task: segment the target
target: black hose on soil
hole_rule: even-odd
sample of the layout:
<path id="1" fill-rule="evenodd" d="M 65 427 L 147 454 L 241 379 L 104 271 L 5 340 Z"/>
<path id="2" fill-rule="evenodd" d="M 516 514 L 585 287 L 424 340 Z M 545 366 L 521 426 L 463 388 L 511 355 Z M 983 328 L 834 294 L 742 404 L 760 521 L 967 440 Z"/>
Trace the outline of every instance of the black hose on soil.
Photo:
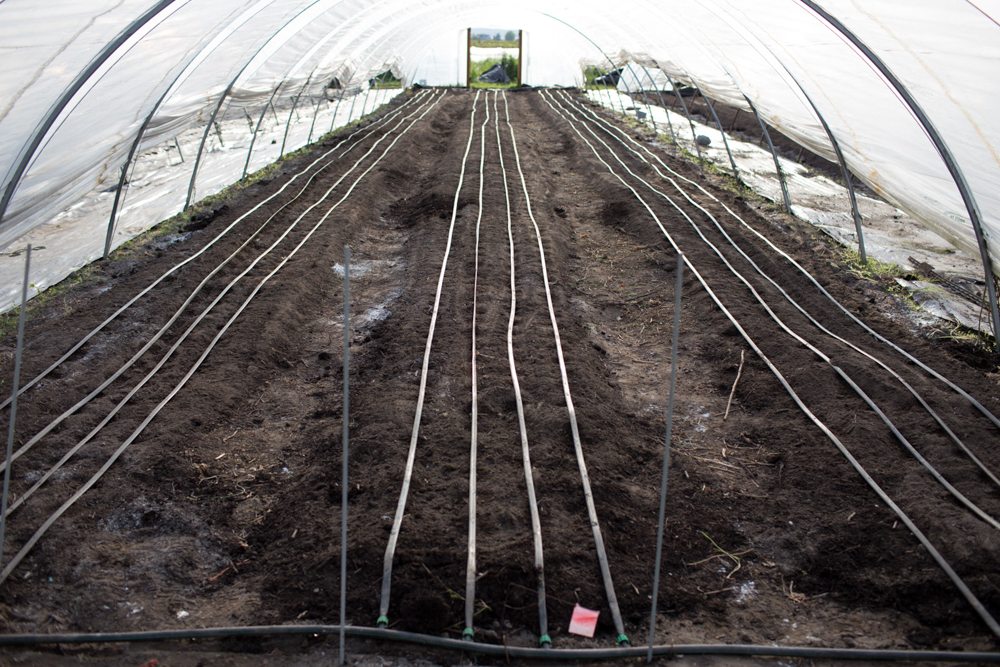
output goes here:
<path id="1" fill-rule="evenodd" d="M 746 657 L 792 657 L 809 659 L 949 662 L 972 663 L 1000 663 L 1000 652 L 840 648 L 738 644 L 676 644 L 653 646 L 653 654 L 659 656 L 702 655 L 722 655 Z M 178 641 L 206 639 L 255 638 L 271 636 L 338 636 L 341 625 L 274 625 L 269 626 L 222 627 L 149 631 L 97 633 L 33 633 L 0 635 L 0 646 L 34 647 L 63 644 Z M 649 647 L 635 647 L 584 649 L 544 649 L 490 644 L 373 627 L 345 626 L 344 631 L 349 637 L 407 643 L 478 654 L 553 661 L 604 660 L 643 657 Z"/>

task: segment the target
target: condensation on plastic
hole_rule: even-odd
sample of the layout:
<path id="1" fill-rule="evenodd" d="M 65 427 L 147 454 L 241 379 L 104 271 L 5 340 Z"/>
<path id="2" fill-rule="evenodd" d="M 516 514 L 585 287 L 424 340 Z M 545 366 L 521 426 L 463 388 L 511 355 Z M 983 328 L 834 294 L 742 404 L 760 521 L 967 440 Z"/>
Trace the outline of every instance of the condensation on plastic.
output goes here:
<path id="1" fill-rule="evenodd" d="M 44 139 L 0 224 L 0 249 L 22 244 L 31 231 L 50 224 L 69 234 L 75 210 L 99 202 L 109 213 L 120 170 L 142 123 L 154 113 L 132 166 L 115 243 L 182 208 L 194 159 L 206 126 L 225 89 L 232 85 L 210 130 L 195 186 L 196 199 L 217 191 L 242 175 L 255 125 L 262 123 L 248 163 L 251 172 L 304 143 L 312 127 L 314 139 L 346 117 L 348 100 L 362 103 L 369 78 L 388 69 L 409 84 L 462 85 L 466 79 L 465 39 L 468 25 L 492 25 L 524 29 L 523 81 L 536 85 L 579 85 L 582 81 L 581 62 L 607 67 L 633 61 L 648 73 L 662 70 L 681 83 L 694 83 L 714 99 L 746 110 L 745 94 L 767 122 L 814 151 L 833 159 L 827 137 L 801 90 L 812 99 L 838 138 L 851 170 L 872 188 L 965 251 L 978 253 L 969 219 L 950 175 L 920 126 L 891 88 L 854 48 L 796 0 L 621 2 L 609 7 L 591 2 L 516 0 L 489 3 L 467 0 L 241 0 L 177 0 L 127 42 L 78 94 Z M 1000 122 L 992 106 L 1000 97 L 1000 8 L 994 0 L 864 0 L 821 0 L 821 4 L 865 40 L 906 84 L 948 142 L 978 200 L 995 269 L 1000 273 Z M 61 92 L 110 40 L 154 3 L 150 0 L 5 0 L 0 6 L 0 172 L 6 181 L 18 152 Z M 40 253 L 40 261 L 78 267 L 104 241 L 101 226 L 91 223 L 86 233 L 99 236 L 79 257 Z M 174 164 L 169 178 L 159 173 L 164 164 Z M 335 77 L 344 88 L 329 88 Z"/>

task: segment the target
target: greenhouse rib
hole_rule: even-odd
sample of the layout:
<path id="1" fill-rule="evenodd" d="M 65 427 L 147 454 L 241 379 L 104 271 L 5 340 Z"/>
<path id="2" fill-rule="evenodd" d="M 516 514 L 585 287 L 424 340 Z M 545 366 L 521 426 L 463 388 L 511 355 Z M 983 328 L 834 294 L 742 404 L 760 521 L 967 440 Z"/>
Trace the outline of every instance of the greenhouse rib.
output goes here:
<path id="1" fill-rule="evenodd" d="M 289 178 L 280 188 L 234 220 L 204 246 L 162 274 L 124 304 L 76 343 L 60 357 L 32 379 L 21 386 L 17 394 L 21 395 L 33 387 L 71 357 L 96 335 L 170 276 L 205 253 L 238 225 L 264 206 L 278 197 L 299 178 L 308 173 L 319 163 L 335 152 L 344 144 L 362 132 L 373 129 L 384 122 L 391 116 L 399 112 L 402 107 L 413 103 L 416 99 L 430 93 L 420 92 L 391 113 L 379 119 L 371 125 L 356 130 L 339 141 L 335 146 L 318 157 L 302 170 Z M 8 407 L 10 403 L 9 397 L 0 401 L 0 410 Z M 316 174 L 334 163 L 338 158 L 334 158 L 318 169 Z"/>
<path id="2" fill-rule="evenodd" d="M 982 520 L 1000 531 L 1000 523 L 961 493 L 933 466 L 929 463 L 874 402 L 828 355 L 794 331 L 778 317 L 746 278 L 736 270 L 715 245 L 708 240 L 690 216 L 669 197 L 633 172 L 604 141 L 588 128 L 588 130 L 628 172 L 633 177 L 655 194 L 663 198 L 685 219 L 695 232 L 737 279 L 744 284 L 780 328 L 832 368 L 875 413 L 903 446 L 950 494 Z M 872 356 L 831 333 L 814 319 L 751 259 L 723 232 L 725 237 L 747 261 L 755 271 L 772 285 L 791 305 L 808 318 L 813 325 L 837 340 L 850 346 L 865 357 L 877 362 Z M 962 449 L 980 469 L 993 479 L 992 475 L 971 451 L 951 433 Z M 936 413 L 927 407 L 931 415 L 936 417 Z M 881 363 L 883 368 L 896 375 Z M 944 422 L 937 416 L 939 425 Z M 700 210 L 705 211 L 695 204 Z"/>
<path id="3" fill-rule="evenodd" d="M 87 436 L 67 452 L 59 462 L 48 471 L 8 509 L 8 515 L 19 506 L 57 470 L 98 433 L 159 370 L 194 329 L 235 285 L 259 262 L 268 255 L 303 218 L 306 214 L 328 197 L 334 188 L 370 154 L 387 135 L 383 135 L 347 172 L 285 230 L 274 243 L 262 253 L 201 312 L 157 364 L 112 410 Z M 90 402 L 140 359 L 168 330 L 206 284 L 239 253 L 282 211 L 301 196 L 313 181 L 328 164 L 312 175 L 297 195 L 280 207 L 240 246 L 204 278 L 166 324 L 131 358 L 99 386 L 78 402 L 58 416 L 17 450 L 11 458 L 12 462 L 28 451 L 38 442 L 65 420 Z M 397 128 L 422 107 L 418 106 L 415 111 L 401 120 L 392 130 Z M 359 144 L 355 143 L 335 159 L 339 159 Z M 0 462 L 0 470 L 7 464 Z"/>
<path id="4" fill-rule="evenodd" d="M 978 615 L 995 635 L 1000 637 L 1000 625 L 950 564 L 904 511 L 897 505 L 824 422 L 813 413 L 783 375 L 719 298 L 696 268 L 689 256 L 685 255 L 684 262 L 716 305 L 765 364 L 799 408 L 824 434 L 836 447 L 869 486 L 920 542 Z M 626 182 L 599 153 L 596 149 L 571 122 L 567 121 L 570 126 L 607 170 L 628 189 L 653 219 L 675 252 L 682 251 L 649 204 L 634 187 Z M 557 114 L 561 114 L 552 107 Z"/>
<path id="5" fill-rule="evenodd" d="M 464 182 L 466 166 L 474 135 L 475 112 L 481 92 L 477 91 L 472 106 L 469 135 L 462 162 L 454 199 L 446 246 L 438 279 L 432 313 L 423 357 L 417 401 L 402 485 L 383 560 L 383 571 L 380 592 L 379 613 L 378 626 L 388 625 L 388 611 L 390 602 L 392 569 L 398 537 L 408 497 L 426 389 L 429 360 L 440 303 L 444 279 L 448 263 L 458 211 L 461 190 Z"/>
<path id="6" fill-rule="evenodd" d="M 4 568 L 0 575 L 0 582 L 4 581 L 31 550 L 52 525 L 96 483 L 130 445 L 136 440 L 159 413 L 180 391 L 195 373 L 226 332 L 264 286 L 305 244 L 326 221 L 335 209 L 347 199 L 364 177 L 374 169 L 406 133 L 410 129 L 426 116 L 440 101 L 446 93 L 442 93 L 400 134 L 391 142 L 377 159 L 362 172 L 346 192 L 312 227 L 305 236 L 254 288 L 235 312 L 229 318 L 197 360 L 168 394 L 157 405 L 93 476 L 53 513 L 45 521 Z"/>
<path id="7" fill-rule="evenodd" d="M 515 399 L 524 472 L 531 520 L 534 554 L 534 569 L 537 579 L 537 591 L 540 643 L 544 646 L 549 635 L 544 568 L 544 552 L 539 511 L 537 501 L 528 440 L 523 399 L 516 367 L 513 345 L 513 333 L 517 310 L 514 242 L 512 224 L 512 213 L 507 171 L 505 167 L 503 148 L 501 140 L 497 104 L 498 95 L 494 93 L 494 109 L 496 137 L 499 155 L 499 163 L 504 189 L 506 224 L 509 254 L 511 298 L 506 337 L 508 363 L 510 370 Z"/>
<path id="8" fill-rule="evenodd" d="M 543 283 L 559 366 L 565 403 L 577 462 L 603 581 L 608 602 L 617 634 L 617 642 L 621 644 L 628 643 L 610 571 L 607 555 L 594 501 L 578 428 L 575 409 L 572 399 L 564 356 L 555 311 L 553 304 L 541 233 L 533 213 L 530 196 L 519 156 L 514 129 L 510 122 L 509 110 L 506 93 L 504 93 L 505 115 L 516 165 L 525 200 L 526 210 L 533 227 L 540 259 Z"/>

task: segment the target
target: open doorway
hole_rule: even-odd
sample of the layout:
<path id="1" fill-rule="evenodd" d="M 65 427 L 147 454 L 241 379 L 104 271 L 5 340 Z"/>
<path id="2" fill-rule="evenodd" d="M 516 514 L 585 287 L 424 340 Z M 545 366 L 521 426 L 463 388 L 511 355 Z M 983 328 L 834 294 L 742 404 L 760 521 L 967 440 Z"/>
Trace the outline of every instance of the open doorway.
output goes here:
<path id="1" fill-rule="evenodd" d="M 513 88 L 521 85 L 523 39 L 521 30 L 505 28 L 469 28 L 467 34 L 467 86 L 471 88 Z"/>

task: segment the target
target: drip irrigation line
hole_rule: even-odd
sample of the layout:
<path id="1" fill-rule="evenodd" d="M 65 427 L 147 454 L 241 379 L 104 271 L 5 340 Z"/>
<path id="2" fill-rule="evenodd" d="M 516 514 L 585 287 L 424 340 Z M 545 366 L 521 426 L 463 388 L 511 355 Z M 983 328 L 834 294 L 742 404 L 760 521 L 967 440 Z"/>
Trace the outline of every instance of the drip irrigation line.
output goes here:
<path id="1" fill-rule="evenodd" d="M 229 292 L 240 281 L 261 261 L 272 252 L 303 219 L 310 212 L 328 198 L 331 193 L 389 135 L 385 134 L 376 141 L 371 148 L 318 199 L 291 223 L 271 245 L 254 259 L 237 277 L 233 279 L 189 325 L 158 362 L 97 425 L 24 493 L 12 504 L 7 513 L 13 512 L 50 479 L 52 475 L 100 432 L 111 420 L 159 371 L 180 347 L 197 326 Z M 60 416 L 18 450 L 17 457 L 25 452 L 62 421 L 86 404 L 116 379 L 158 340 L 193 299 L 196 293 L 231 259 L 255 238 L 258 233 L 285 207 L 300 196 L 320 172 L 315 172 L 297 196 L 277 211 L 229 257 L 206 277 L 167 324 L 124 366 L 89 395 Z M 390 132 L 396 129 L 427 104 L 419 105 L 411 114 L 402 119 Z"/>
<path id="2" fill-rule="evenodd" d="M 696 188 L 704 195 L 719 205 L 742 226 L 762 241 L 777 254 L 787 261 L 801 274 L 832 304 L 868 334 L 929 375 L 947 386 L 966 400 L 978 411 L 1000 429 L 1000 419 L 968 392 L 942 374 L 876 331 L 852 312 L 838 300 L 807 270 L 792 257 L 773 242 L 765 235 L 753 227 L 727 205 L 699 183 L 681 174 L 670 167 L 657 155 L 642 146 L 645 151 L 672 175 Z"/>
<path id="3" fill-rule="evenodd" d="M 996 636 L 1000 638 L 1000 625 L 942 555 L 906 514 L 881 487 L 826 424 L 811 411 L 784 376 L 719 298 L 687 256 L 684 262 L 712 300 L 748 344 L 765 364 L 806 417 L 832 442 L 866 483 L 918 540 L 948 577 L 977 614 Z M 571 127 L 590 149 L 595 156 L 624 187 L 629 190 L 650 215 L 674 251 L 679 253 L 681 250 L 660 219 L 642 196 L 618 174 L 601 156 L 594 147 L 573 124 L 569 123 Z"/>
<path id="4" fill-rule="evenodd" d="M 480 146 L 478 208 L 475 229 L 474 276 L 471 322 L 471 425 L 468 502 L 468 540 L 465 597 L 465 627 L 463 631 L 463 637 L 470 640 L 474 637 L 473 621 L 475 609 L 475 585 L 477 573 L 476 548 L 477 526 L 476 522 L 477 500 L 478 423 L 477 338 L 476 334 L 477 320 L 480 238 L 483 204 L 486 140 L 486 129 L 490 120 L 490 112 L 487 93 L 485 107 L 485 117 L 480 129 Z"/>
<path id="5" fill-rule="evenodd" d="M 636 180 L 643 184 L 652 192 L 665 199 L 689 224 L 699 237 L 723 263 L 734 277 L 746 287 L 772 320 L 785 332 L 831 368 L 873 411 L 916 461 L 928 471 L 941 486 L 975 515 L 995 529 L 1000 530 L 1000 523 L 957 489 L 931 464 L 920 453 L 870 397 L 867 393 L 856 384 L 829 356 L 787 325 L 773 310 L 742 273 L 738 271 L 712 242 L 707 239 L 701 230 L 685 211 L 671 198 L 632 171 L 607 143 L 601 139 L 587 126 L 588 131 L 625 170 Z M 797 305 L 777 284 L 771 281 L 790 303 Z M 750 261 L 752 265 L 762 276 L 767 277 L 754 262 Z M 584 121 L 570 121 L 558 111 L 555 112 L 571 123 Z"/>
<path id="6" fill-rule="evenodd" d="M 753 268 L 756 272 L 776 289 L 782 297 L 823 333 L 867 358 L 887 372 L 915 398 L 955 445 L 970 459 L 976 467 L 996 485 L 1000 487 L 1000 481 L 954 432 L 916 389 L 885 363 L 857 345 L 832 332 L 817 320 L 796 301 L 743 250 L 709 211 L 699 204 L 672 178 L 662 173 L 656 165 L 651 163 L 639 153 L 633 150 L 621 139 L 612 134 L 604 122 L 598 120 L 595 114 L 587 113 L 588 117 L 595 118 L 591 121 L 640 160 L 648 165 L 662 178 L 667 181 L 693 206 L 706 216 L 725 239 Z M 924 465 L 922 458 L 880 410 L 874 410 L 899 441 Z M 706 244 L 725 262 L 717 248 L 706 239 L 692 219 L 682 212 L 684 216 Z M 680 211 L 673 200 L 630 171 L 634 177 L 641 181 L 652 191 L 664 198 Z M 976 507 L 973 512 L 1000 530 L 1000 525 Z M 571 108 L 586 113 L 580 106 L 571 102 L 565 95 L 560 95 Z M 623 132 L 625 138 L 635 145 L 645 148 Z M 944 482 L 944 486 L 953 494 L 948 483 Z M 872 405 L 866 395 L 862 399 Z M 938 478 L 936 470 L 930 472 Z"/>
<path id="7" fill-rule="evenodd" d="M 605 590 L 614 625 L 617 633 L 616 642 L 620 645 L 629 643 L 629 639 L 626 635 L 612 579 L 606 551 L 593 497 L 577 423 L 575 407 L 572 400 L 566 366 L 548 276 L 544 249 L 540 230 L 533 214 L 530 197 L 520 159 L 514 129 L 510 122 L 509 108 L 506 93 L 504 93 L 505 115 L 516 165 L 525 199 L 526 210 L 533 227 L 538 249 L 547 304 L 559 366 L 562 386 L 572 438 L 594 540 Z"/>
<path id="8" fill-rule="evenodd" d="M 137 362 L 155 344 L 159 341 L 180 317 L 210 280 L 241 252 L 286 208 L 298 199 L 320 174 L 334 162 L 342 158 L 360 143 L 362 138 L 312 174 L 300 190 L 294 197 L 283 204 L 265 220 L 263 224 L 256 230 L 235 250 L 209 273 L 194 289 L 166 323 L 126 362 L 94 389 L 72 406 L 60 414 L 19 448 L 12 457 L 12 461 L 19 458 L 64 421 L 93 400 Z M 110 419 L 113 413 L 102 422 L 98 428 L 87 437 L 88 442 Z M 389 131 L 393 131 L 420 109 L 419 104 L 417 110 L 405 117 Z M 47 474 L 45 478 L 39 479 L 26 495 L 29 495 L 47 479 Z M 26 496 L 22 496 L 18 503 L 11 507 L 10 511 L 14 510 Z M 282 239 L 288 232 L 291 227 L 282 235 Z M 314 208 L 322 199 L 314 203 Z M 0 470 L 5 465 L 0 462 Z M 344 180 L 343 175 L 337 184 Z M 331 188 L 324 197 L 329 195 Z"/>
<path id="9" fill-rule="evenodd" d="M 475 132 L 474 124 L 477 105 L 481 91 L 477 91 L 473 104 L 470 120 L 469 133 L 454 199 L 446 246 L 439 274 L 431 318 L 423 358 L 417 401 L 402 485 L 383 561 L 383 573 L 380 592 L 379 616 L 376 622 L 378 626 L 387 626 L 391 591 L 392 568 L 398 537 L 406 506 L 412 475 L 420 424 L 425 396 L 430 356 L 446 271 L 450 254 L 459 205 L 461 190 L 464 183 L 466 166 Z"/>
<path id="10" fill-rule="evenodd" d="M 546 592 L 544 573 L 544 553 L 539 510 L 536 496 L 525 417 L 524 405 L 516 366 L 513 345 L 513 332 L 517 309 L 514 241 L 512 227 L 512 207 L 500 133 L 497 99 L 499 95 L 494 93 L 494 104 L 495 128 L 505 199 L 506 223 L 509 250 L 510 282 L 511 297 L 507 329 L 507 353 L 515 399 L 524 472 L 531 520 L 534 552 L 534 568 L 537 579 L 537 593 L 539 624 L 539 643 L 544 649 L 551 645 L 551 638 L 548 631 Z"/>
<path id="11" fill-rule="evenodd" d="M 77 352 L 92 338 L 137 302 L 151 292 L 155 287 L 182 268 L 202 255 L 248 217 L 279 196 L 298 179 L 309 172 L 316 165 L 338 150 L 341 146 L 363 130 L 373 128 L 387 119 L 391 114 L 386 116 L 365 128 L 360 128 L 343 139 L 335 146 L 317 158 L 302 170 L 291 177 L 276 191 L 258 203 L 231 223 L 203 247 L 165 272 L 119 308 L 106 319 L 82 338 L 48 367 L 18 389 L 20 395 L 32 388 Z M 393 114 L 399 112 L 403 107 L 412 103 L 418 98 L 429 93 L 419 93 L 395 110 Z M 7 408 L 12 400 L 8 398 L 0 402 L 0 409 Z M 323 170 L 336 160 L 330 160 L 319 169 Z"/>
<path id="12" fill-rule="evenodd" d="M 174 387 L 156 406 L 124 442 L 115 451 L 96 473 L 53 513 L 48 518 L 0 573 L 0 584 L 4 581 L 54 523 L 91 488 L 93 487 L 114 463 L 186 384 L 199 368 L 227 331 L 262 289 L 306 243 L 335 210 L 351 195 L 357 186 L 382 160 L 392 149 L 398 141 L 442 99 L 443 93 L 431 104 L 401 133 L 390 144 L 375 161 L 362 172 L 341 198 L 329 208 L 292 250 L 260 281 L 218 332 L 196 361 Z"/>
<path id="13" fill-rule="evenodd" d="M 925 662 L 1000 663 L 1000 653 L 981 651 L 912 650 L 898 649 L 830 648 L 807 646 L 736 644 L 669 644 L 652 647 L 655 656 L 709 655 L 743 657 L 777 657 L 810 659 Z M 188 629 L 99 633 L 0 634 L 0 646 L 34 647 L 61 644 L 187 641 L 284 636 L 301 636 L 324 637 L 338 634 L 343 626 L 318 624 L 196 628 Z M 405 643 L 490 656 L 561 661 L 613 660 L 644 657 L 648 647 L 636 647 L 565 649 L 545 649 L 481 643 L 381 628 L 348 625 L 343 631 L 352 638 Z"/>

